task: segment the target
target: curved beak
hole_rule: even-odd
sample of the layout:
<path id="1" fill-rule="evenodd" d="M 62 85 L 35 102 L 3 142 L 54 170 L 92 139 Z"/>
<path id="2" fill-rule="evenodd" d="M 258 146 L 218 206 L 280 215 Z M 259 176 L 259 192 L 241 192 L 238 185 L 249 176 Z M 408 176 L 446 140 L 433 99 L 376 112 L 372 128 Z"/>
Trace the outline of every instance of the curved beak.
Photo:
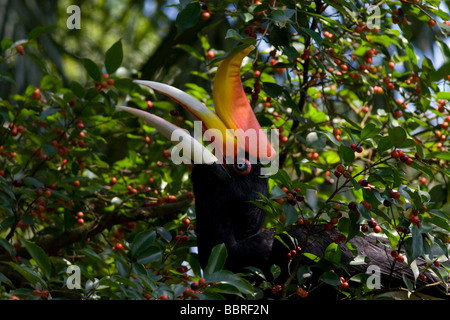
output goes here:
<path id="1" fill-rule="evenodd" d="M 238 53 L 229 57 L 222 61 L 217 71 L 214 82 L 213 94 L 214 106 L 218 115 L 227 127 L 235 131 L 239 148 L 244 149 L 247 154 L 255 159 L 264 160 L 272 160 L 276 157 L 276 152 L 271 145 L 257 120 L 247 97 L 242 86 L 240 74 L 240 69 L 242 61 L 255 47 L 251 45 Z"/>
<path id="2" fill-rule="evenodd" d="M 234 163 L 236 157 L 245 153 L 254 160 L 271 160 L 275 158 L 276 153 L 259 124 L 243 89 L 240 77 L 240 68 L 243 58 L 251 52 L 256 47 L 251 46 L 223 60 L 219 67 L 214 81 L 213 98 L 216 113 L 188 94 L 174 87 L 162 83 L 151 81 L 135 80 L 134 82 L 164 94 L 179 104 L 202 122 L 205 138 L 209 140 L 215 152 L 216 156 L 209 152 L 202 163 L 221 162 L 223 158 L 228 163 Z M 174 131 L 180 128 L 159 117 L 141 110 L 125 107 L 119 107 L 120 109 L 131 113 L 141 118 L 157 129 L 170 140 Z M 196 148 L 204 148 L 199 141 L 192 138 L 192 144 Z"/>
<path id="3" fill-rule="evenodd" d="M 156 129 L 168 139 L 174 142 L 174 134 L 176 131 L 177 140 L 182 139 L 185 145 L 190 144 L 190 154 L 185 156 L 185 162 L 190 163 L 189 159 L 201 159 L 201 163 L 210 164 L 215 163 L 219 160 L 213 154 L 198 141 L 191 136 L 187 131 L 183 130 L 175 125 L 158 116 L 152 114 L 138 109 L 122 106 L 117 106 L 117 108 L 121 110 L 126 111 L 142 119 L 150 125 Z M 195 156 L 197 155 L 201 155 L 201 157 Z"/>

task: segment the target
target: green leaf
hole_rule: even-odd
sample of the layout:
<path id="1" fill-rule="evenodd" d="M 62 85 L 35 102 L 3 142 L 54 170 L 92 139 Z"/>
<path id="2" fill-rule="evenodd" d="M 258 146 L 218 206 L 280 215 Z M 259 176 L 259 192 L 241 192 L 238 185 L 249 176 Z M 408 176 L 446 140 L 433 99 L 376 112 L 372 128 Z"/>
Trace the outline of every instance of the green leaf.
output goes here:
<path id="1" fill-rule="evenodd" d="M 85 93 L 85 91 L 82 85 L 75 81 L 72 81 L 70 84 L 70 88 L 73 93 L 79 98 L 83 98 Z"/>
<path id="2" fill-rule="evenodd" d="M 168 230 L 161 226 L 157 226 L 156 229 L 157 232 L 165 241 L 170 242 L 172 239 L 172 235 Z"/>
<path id="3" fill-rule="evenodd" d="M 336 138 L 332 133 L 324 131 L 317 131 L 317 133 L 319 133 L 323 135 L 328 138 L 331 142 L 337 146 L 340 146 L 342 143 L 336 139 Z"/>
<path id="4" fill-rule="evenodd" d="M 442 151 L 444 152 L 433 152 L 426 155 L 426 158 L 429 159 L 437 158 L 438 159 L 450 161 L 450 152 L 446 151 Z"/>
<path id="5" fill-rule="evenodd" d="M 342 144 L 339 147 L 339 154 L 341 158 L 344 162 L 345 164 L 349 164 L 353 163 L 355 158 L 355 154 L 353 150 L 349 147 L 346 146 Z"/>
<path id="6" fill-rule="evenodd" d="M 106 268 L 108 267 L 108 264 L 102 259 L 103 258 L 91 249 L 87 248 L 84 248 L 79 251 L 79 252 L 84 255 L 88 257 L 97 263 Z"/>
<path id="7" fill-rule="evenodd" d="M 9 242 L 4 239 L 5 238 L 0 237 L 0 246 L 1 246 L 11 255 L 13 251 L 13 247 Z"/>
<path id="8" fill-rule="evenodd" d="M 226 34 L 225 39 L 233 39 L 244 44 L 254 44 L 256 43 L 256 39 L 252 37 L 245 37 L 240 34 L 239 33 L 239 32 L 233 29 L 228 29 L 227 33 Z"/>
<path id="9" fill-rule="evenodd" d="M 325 148 L 326 144 L 326 136 L 322 135 L 320 135 L 316 132 L 310 132 L 306 137 L 306 145 L 317 150 L 321 150 Z"/>
<path id="10" fill-rule="evenodd" d="M 161 260 L 162 256 L 162 250 L 155 246 L 151 246 L 144 251 L 139 254 L 136 261 L 139 263 L 143 264 L 147 264 L 153 262 L 155 262 Z"/>
<path id="11" fill-rule="evenodd" d="M 401 127 L 395 127 L 390 129 L 389 130 L 389 136 L 393 145 L 398 148 L 402 146 L 405 141 L 406 141 L 407 137 L 406 131 Z"/>
<path id="12" fill-rule="evenodd" d="M 205 57 L 199 53 L 196 49 L 189 45 L 185 44 L 179 44 L 174 48 L 178 48 L 183 50 L 193 57 L 201 61 L 205 61 Z"/>
<path id="13" fill-rule="evenodd" d="M 384 137 L 379 140 L 381 141 L 378 141 L 378 149 L 380 152 L 381 153 L 394 147 L 394 145 L 392 142 L 391 138 L 388 136 L 389 137 Z"/>
<path id="14" fill-rule="evenodd" d="M 408 297 L 409 295 L 409 294 L 413 291 L 414 287 L 413 285 L 406 275 L 406 274 L 405 272 L 402 276 L 402 278 L 404 282 L 405 283 L 408 290 Z"/>
<path id="15" fill-rule="evenodd" d="M 51 275 L 51 265 L 49 260 L 44 250 L 35 244 L 31 242 L 21 239 L 21 241 L 24 246 L 38 265 L 44 276 L 48 279 L 50 279 Z"/>
<path id="16" fill-rule="evenodd" d="M 43 120 L 45 120 L 47 117 L 52 115 L 60 111 L 62 109 L 58 108 L 47 108 L 49 109 L 45 109 L 40 115 L 40 119 Z"/>
<path id="17" fill-rule="evenodd" d="M 411 229 L 412 235 L 412 254 L 411 259 L 414 260 L 423 254 L 423 240 L 422 235 L 419 229 L 416 225 L 413 225 Z"/>
<path id="18" fill-rule="evenodd" d="M 44 187 L 44 183 L 43 183 L 40 181 L 32 177 L 28 177 L 24 178 L 24 180 L 25 181 L 30 184 L 31 184 L 35 187 L 37 188 L 41 188 Z"/>
<path id="19" fill-rule="evenodd" d="M 135 236 L 130 247 L 130 253 L 133 257 L 137 257 L 138 256 L 149 248 L 153 243 L 156 237 L 156 232 L 153 230 L 147 230 L 141 232 Z"/>
<path id="20" fill-rule="evenodd" d="M 342 282 L 340 278 L 336 273 L 328 271 L 326 271 L 319 277 L 319 281 L 323 281 L 325 283 L 333 286 L 337 286 L 341 284 L 342 284 Z"/>
<path id="21" fill-rule="evenodd" d="M 22 265 L 20 265 L 20 266 L 13 262 L 1 262 L 8 265 L 11 267 L 20 274 L 31 284 L 35 285 L 39 283 L 40 284 L 45 288 L 47 288 L 47 285 L 45 281 L 35 272 L 26 266 Z"/>
<path id="22" fill-rule="evenodd" d="M 55 90 L 54 91 L 58 90 L 56 88 L 59 88 L 61 82 L 60 81 L 56 76 L 49 74 L 50 75 L 45 75 L 42 79 L 40 85 L 40 90 L 49 90 L 55 88 Z"/>
<path id="23" fill-rule="evenodd" d="M 323 39 L 321 38 L 320 34 L 319 34 L 312 30 L 308 28 L 303 27 L 299 28 L 305 33 L 311 37 L 312 38 L 313 38 L 316 43 L 319 47 L 322 46 Z"/>
<path id="24" fill-rule="evenodd" d="M 198 2 L 194 2 L 189 4 L 181 11 L 180 11 L 176 18 L 175 25 L 177 29 L 179 34 L 183 31 L 194 26 L 196 24 L 201 13 L 201 7 L 199 3 Z"/>
<path id="25" fill-rule="evenodd" d="M 114 73 L 120 66 L 122 62 L 123 58 L 123 50 L 121 40 L 120 40 L 115 43 L 106 51 L 105 56 L 105 67 L 106 71 L 110 74 Z"/>
<path id="26" fill-rule="evenodd" d="M 220 270 L 211 274 L 205 275 L 206 282 L 218 282 L 222 284 L 226 284 L 232 286 L 237 289 L 239 293 L 254 295 L 254 289 L 251 283 L 235 274 L 227 270 Z"/>
<path id="27" fill-rule="evenodd" d="M 9 82 L 14 85 L 15 85 L 15 80 L 12 78 L 8 76 L 0 74 L 0 81 L 5 81 Z"/>
<path id="28" fill-rule="evenodd" d="M 284 201 L 282 204 L 283 211 L 285 216 L 285 220 L 284 225 L 287 226 L 288 226 L 294 223 L 299 217 L 299 216 L 296 209 L 290 204 L 288 202 Z"/>
<path id="29" fill-rule="evenodd" d="M 369 138 L 372 138 L 379 134 L 380 130 L 375 124 L 371 123 L 370 123 L 364 127 L 361 133 L 361 139 L 362 141 Z"/>
<path id="30" fill-rule="evenodd" d="M 14 286 L 10 279 L 3 274 L 4 273 L 0 272 L 0 285 L 2 282 L 5 283 L 11 287 L 14 288 Z"/>
<path id="31" fill-rule="evenodd" d="M 281 273 L 281 267 L 275 264 L 270 267 L 270 271 L 272 275 L 273 279 L 277 279 Z"/>
<path id="32" fill-rule="evenodd" d="M 436 94 L 437 98 L 438 99 L 442 99 L 449 100 L 450 98 L 450 92 L 439 92 Z M 448 71 L 447 72 L 448 74 Z"/>
<path id="33" fill-rule="evenodd" d="M 98 67 L 92 60 L 86 58 L 81 60 L 85 69 L 90 77 L 95 81 L 101 81 L 101 73 Z"/>
<path id="34" fill-rule="evenodd" d="M 271 196 L 270 199 L 278 199 L 283 198 L 287 196 L 285 192 L 279 187 L 276 185 L 272 188 L 271 192 Z"/>
<path id="35" fill-rule="evenodd" d="M 6 39 L 2 39 L 0 43 L 1 50 L 4 51 L 10 48 L 13 43 L 11 39 L 5 38 Z"/>
<path id="36" fill-rule="evenodd" d="M 49 26 L 40 26 L 33 29 L 28 33 L 28 39 L 30 40 L 36 38 L 41 35 L 49 32 L 57 28 L 56 25 L 51 25 Z"/>
<path id="37" fill-rule="evenodd" d="M 300 265 L 297 271 L 297 281 L 298 281 L 300 285 L 306 282 L 308 278 L 309 278 L 312 276 L 312 272 L 311 271 L 310 266 L 304 265 Z"/>
<path id="38" fill-rule="evenodd" d="M 341 249 L 338 244 L 337 244 L 333 242 L 327 247 L 325 251 L 324 258 L 331 262 L 338 263 L 340 262 L 341 256 Z"/>
<path id="39" fill-rule="evenodd" d="M 227 250 L 224 244 L 223 243 L 218 245 L 217 245 L 213 248 L 210 256 L 208 260 L 208 263 L 204 271 L 208 275 L 218 271 L 222 269 L 225 263 L 228 253 L 227 255 Z"/>

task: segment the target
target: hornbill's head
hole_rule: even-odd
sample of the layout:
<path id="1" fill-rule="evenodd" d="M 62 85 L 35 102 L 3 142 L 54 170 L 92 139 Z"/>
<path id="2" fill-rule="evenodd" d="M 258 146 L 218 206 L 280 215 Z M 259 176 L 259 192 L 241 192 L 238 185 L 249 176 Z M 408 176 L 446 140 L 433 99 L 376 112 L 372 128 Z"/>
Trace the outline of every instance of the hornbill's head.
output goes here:
<path id="1" fill-rule="evenodd" d="M 166 84 L 150 81 L 134 81 L 140 85 L 148 87 L 169 97 L 191 113 L 196 118 L 201 121 L 204 135 L 214 150 L 214 155 L 187 132 L 160 117 L 138 109 L 123 107 L 118 108 L 140 117 L 172 141 L 176 132 L 176 142 L 184 140 L 183 146 L 191 147 L 183 150 L 183 155 L 195 160 L 192 178 L 196 204 L 198 246 L 201 265 L 205 265 L 211 250 L 216 244 L 225 243 L 228 250 L 230 266 L 239 267 L 251 264 L 257 260 L 267 258 L 271 244 L 271 239 L 257 239 L 266 214 L 250 202 L 258 199 L 258 192 L 267 196 L 267 179 L 261 176 L 262 163 L 267 163 L 276 159 L 277 154 L 257 120 L 242 86 L 240 76 L 240 68 L 242 61 L 255 47 L 250 46 L 225 58 L 220 64 L 215 77 L 213 91 L 214 112 L 193 97 L 182 91 Z"/>

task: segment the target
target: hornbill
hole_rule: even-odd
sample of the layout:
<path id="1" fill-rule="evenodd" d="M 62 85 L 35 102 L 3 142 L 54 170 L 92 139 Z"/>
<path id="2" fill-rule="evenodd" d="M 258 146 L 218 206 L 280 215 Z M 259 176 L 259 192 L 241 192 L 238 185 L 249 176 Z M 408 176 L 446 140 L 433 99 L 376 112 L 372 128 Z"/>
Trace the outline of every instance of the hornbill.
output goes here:
<path id="1" fill-rule="evenodd" d="M 220 63 L 214 80 L 213 91 L 214 112 L 193 97 L 182 91 L 166 84 L 150 81 L 134 80 L 137 84 L 150 88 L 167 96 L 190 112 L 196 118 L 201 121 L 205 135 L 211 128 L 217 134 L 205 137 L 215 144 L 214 155 L 187 132 L 157 116 L 138 109 L 123 106 L 117 107 L 142 119 L 158 130 L 169 139 L 173 139 L 172 133 L 178 132 L 178 138 L 186 139 L 191 148 L 186 151 L 188 158 L 194 159 L 199 153 L 202 155 L 200 163 L 194 161 L 192 180 L 195 198 L 197 243 L 200 263 L 205 268 L 213 246 L 224 243 L 228 252 L 226 267 L 233 271 L 241 271 L 250 266 L 260 268 L 265 274 L 270 275 L 270 267 L 274 264 L 280 265 L 283 281 L 288 277 L 294 263 L 286 258 L 286 242 L 281 242 L 274 238 L 274 229 L 262 229 L 267 212 L 253 203 L 260 200 L 262 195 L 268 198 L 268 177 L 261 174 L 264 161 L 277 161 L 277 153 L 262 131 L 243 89 L 240 77 L 240 68 L 242 61 L 255 47 L 249 46 L 235 53 L 231 53 Z M 344 244 L 340 244 L 342 253 L 340 261 L 345 262 L 348 274 L 352 275 L 365 272 L 370 265 L 375 265 L 381 270 L 381 282 L 384 286 L 403 284 L 402 275 L 406 274 L 414 282 L 415 277 L 412 272 L 396 263 L 390 255 L 389 246 L 377 237 L 365 236 L 349 240 L 358 251 L 358 255 L 366 256 L 369 260 L 368 264 L 348 263 L 356 256 Z M 329 230 L 320 225 L 294 225 L 290 230 L 291 239 L 301 245 L 301 251 L 312 253 L 320 258 L 324 256 L 325 249 L 339 235 L 335 229 Z M 433 282 L 440 282 L 436 277 L 430 276 L 425 280 L 420 278 L 415 282 L 418 287 Z M 245 132 L 249 130 L 255 130 L 258 138 L 254 141 L 246 141 Z M 299 255 L 302 263 L 307 264 L 311 262 L 303 255 Z M 446 285 L 442 284 L 439 288 L 445 291 Z M 327 268 L 325 263 L 322 268 Z"/>

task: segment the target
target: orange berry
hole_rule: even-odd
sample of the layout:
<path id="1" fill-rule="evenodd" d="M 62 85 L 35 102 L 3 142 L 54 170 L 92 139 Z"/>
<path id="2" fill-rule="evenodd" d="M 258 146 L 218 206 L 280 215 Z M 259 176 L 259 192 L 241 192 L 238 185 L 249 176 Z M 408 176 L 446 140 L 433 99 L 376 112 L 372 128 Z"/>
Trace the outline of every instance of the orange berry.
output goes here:
<path id="1" fill-rule="evenodd" d="M 22 45 L 18 45 L 16 48 L 16 50 L 19 54 L 23 56 L 25 54 L 24 47 Z"/>

